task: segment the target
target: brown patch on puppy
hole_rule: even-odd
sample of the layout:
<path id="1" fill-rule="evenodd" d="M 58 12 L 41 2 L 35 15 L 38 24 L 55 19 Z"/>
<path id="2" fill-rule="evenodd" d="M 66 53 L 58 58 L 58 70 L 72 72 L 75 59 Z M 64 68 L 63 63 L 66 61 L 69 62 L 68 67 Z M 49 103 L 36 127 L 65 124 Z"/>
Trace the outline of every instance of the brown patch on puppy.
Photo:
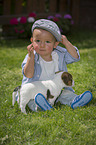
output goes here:
<path id="1" fill-rule="evenodd" d="M 47 100 L 50 99 L 54 98 L 54 96 L 52 96 L 49 89 L 47 91 Z"/>
<path id="2" fill-rule="evenodd" d="M 71 74 L 67 72 L 63 72 L 61 76 L 61 77 L 63 81 L 67 86 L 71 86 L 72 84 L 73 79 Z"/>

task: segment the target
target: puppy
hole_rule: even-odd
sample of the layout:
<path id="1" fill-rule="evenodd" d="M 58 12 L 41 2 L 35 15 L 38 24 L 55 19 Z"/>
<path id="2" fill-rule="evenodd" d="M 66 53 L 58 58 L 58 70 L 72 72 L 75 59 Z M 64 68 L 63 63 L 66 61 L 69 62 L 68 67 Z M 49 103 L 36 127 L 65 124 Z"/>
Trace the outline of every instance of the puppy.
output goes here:
<path id="1" fill-rule="evenodd" d="M 25 106 L 26 108 L 26 104 L 31 100 L 29 99 L 33 99 L 34 101 L 36 94 L 40 93 L 44 95 L 46 99 L 48 99 L 52 106 L 53 104 L 54 106 L 54 103 L 56 99 L 59 95 L 61 92 L 62 88 L 66 87 L 70 87 L 72 86 L 73 78 L 72 80 L 72 75 L 67 72 L 59 72 L 58 74 L 57 72 L 52 80 L 41 81 L 37 81 L 30 83 L 28 83 L 22 86 L 20 92 L 20 107 L 22 112 L 26 113 Z"/>

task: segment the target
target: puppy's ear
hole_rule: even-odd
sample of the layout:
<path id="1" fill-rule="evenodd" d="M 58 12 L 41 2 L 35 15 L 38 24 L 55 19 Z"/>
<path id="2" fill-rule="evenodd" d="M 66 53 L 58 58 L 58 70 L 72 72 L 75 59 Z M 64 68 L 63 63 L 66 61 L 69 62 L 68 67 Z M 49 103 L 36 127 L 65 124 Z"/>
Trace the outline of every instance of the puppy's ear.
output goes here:
<path id="1" fill-rule="evenodd" d="M 63 72 L 61 76 L 61 78 L 66 85 L 67 85 L 68 81 L 67 80 L 67 76 L 68 76 L 66 72 Z"/>
<path id="2" fill-rule="evenodd" d="M 71 86 L 72 84 L 72 75 L 71 74 L 67 72 L 63 72 L 61 76 L 61 77 L 63 81 L 66 85 Z"/>

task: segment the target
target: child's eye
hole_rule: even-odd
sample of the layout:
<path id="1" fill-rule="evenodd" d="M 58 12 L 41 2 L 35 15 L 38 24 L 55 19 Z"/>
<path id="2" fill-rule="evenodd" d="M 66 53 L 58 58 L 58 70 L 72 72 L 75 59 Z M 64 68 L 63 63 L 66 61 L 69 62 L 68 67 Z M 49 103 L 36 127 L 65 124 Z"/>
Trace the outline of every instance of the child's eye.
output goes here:
<path id="1" fill-rule="evenodd" d="M 50 41 L 46 41 L 46 43 L 50 43 Z"/>
<path id="2" fill-rule="evenodd" d="M 40 42 L 40 40 L 36 40 L 36 42 Z"/>

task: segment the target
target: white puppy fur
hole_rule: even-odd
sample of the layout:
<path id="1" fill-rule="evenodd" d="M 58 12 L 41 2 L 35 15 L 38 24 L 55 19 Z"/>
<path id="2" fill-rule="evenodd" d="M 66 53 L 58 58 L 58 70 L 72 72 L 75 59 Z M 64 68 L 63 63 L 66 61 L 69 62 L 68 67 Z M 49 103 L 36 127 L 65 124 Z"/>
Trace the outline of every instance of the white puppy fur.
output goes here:
<path id="1" fill-rule="evenodd" d="M 22 112 L 25 113 L 26 113 L 25 106 L 26 108 L 26 104 L 31 100 L 29 99 L 34 99 L 36 95 L 36 94 L 41 93 L 45 96 L 46 99 L 47 97 L 47 90 L 49 89 L 52 96 L 54 96 L 54 98 L 50 99 L 49 98 L 49 102 L 50 102 L 52 106 L 54 103 L 54 102 L 61 92 L 62 88 L 65 87 L 70 87 L 66 85 L 65 84 L 62 79 L 61 76 L 63 72 L 60 72 L 56 74 L 55 75 L 54 79 L 50 80 L 42 81 L 37 81 L 30 83 L 28 83 L 22 86 L 20 92 L 20 107 Z"/>

